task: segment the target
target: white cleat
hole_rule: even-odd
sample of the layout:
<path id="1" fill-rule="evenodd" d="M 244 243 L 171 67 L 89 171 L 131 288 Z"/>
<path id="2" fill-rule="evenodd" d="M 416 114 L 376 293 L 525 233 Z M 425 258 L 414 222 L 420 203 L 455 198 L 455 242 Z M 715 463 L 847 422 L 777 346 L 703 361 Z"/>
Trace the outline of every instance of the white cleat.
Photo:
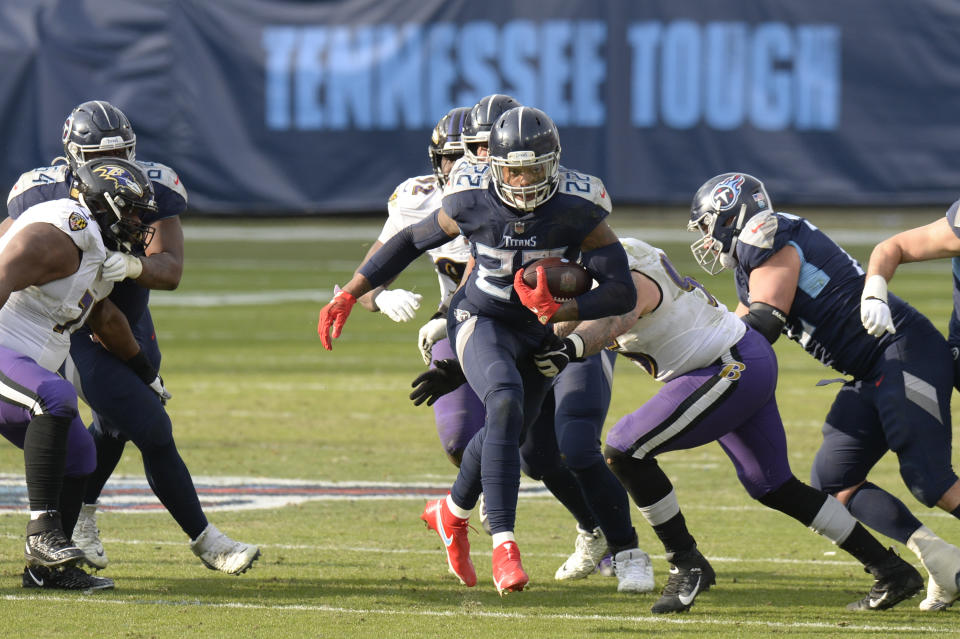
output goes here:
<path id="1" fill-rule="evenodd" d="M 229 574 L 238 575 L 247 571 L 261 554 L 258 547 L 234 541 L 216 528 L 213 524 L 209 524 L 204 530 L 190 545 L 193 552 L 208 568 Z"/>
<path id="2" fill-rule="evenodd" d="M 920 602 L 919 609 L 923 611 L 939 611 L 950 607 L 960 596 L 960 549 L 938 537 L 924 526 L 917 530 L 908 541 L 907 545 L 920 559 L 929 576 L 926 598 Z"/>
<path id="3" fill-rule="evenodd" d="M 648 554 L 638 548 L 618 552 L 614 557 L 613 564 L 614 570 L 618 580 L 618 592 L 642 593 L 654 591 L 655 584 L 652 564 Z"/>
<path id="4" fill-rule="evenodd" d="M 592 574 L 607 552 L 608 548 L 607 540 L 599 527 L 591 531 L 586 531 L 577 526 L 578 533 L 575 543 L 575 550 L 557 570 L 555 574 L 555 580 L 572 580 L 585 578 Z"/>
<path id="5" fill-rule="evenodd" d="M 97 503 L 92 504 L 83 504 L 73 532 L 72 539 L 75 545 L 83 551 L 87 564 L 96 569 L 106 568 L 109 562 L 99 536 L 100 532 L 97 526 L 96 519 Z"/>

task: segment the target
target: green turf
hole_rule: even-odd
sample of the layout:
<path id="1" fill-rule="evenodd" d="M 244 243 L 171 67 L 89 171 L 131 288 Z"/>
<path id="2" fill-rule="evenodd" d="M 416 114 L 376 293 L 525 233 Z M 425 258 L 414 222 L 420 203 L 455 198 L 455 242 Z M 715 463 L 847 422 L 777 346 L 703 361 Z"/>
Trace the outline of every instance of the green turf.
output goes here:
<path id="1" fill-rule="evenodd" d="M 231 536 L 262 544 L 264 555 L 249 573 L 234 578 L 204 569 L 190 552 L 184 535 L 167 514 L 103 514 L 100 521 L 117 589 L 92 595 L 36 593 L 19 588 L 24 514 L 0 516 L 0 589 L 3 637 L 59 636 L 144 638 L 163 637 L 418 637 L 450 638 L 680 636 L 795 637 L 958 636 L 957 611 L 921 614 L 913 600 L 885 613 L 849 613 L 842 607 L 867 591 L 871 579 L 841 551 L 784 516 L 762 509 L 745 495 L 718 445 L 663 456 L 661 463 L 673 481 L 691 529 L 718 572 L 718 584 L 685 615 L 660 618 L 648 613 L 656 595 L 618 595 L 615 579 L 594 576 L 582 582 L 556 583 L 552 574 L 573 547 L 574 521 L 548 497 L 521 500 L 516 531 L 532 583 L 526 591 L 498 598 L 490 578 L 490 543 L 484 534 L 471 534 L 480 584 L 468 590 L 448 574 L 438 539 L 418 521 L 422 500 L 326 501 L 269 510 L 213 513 L 210 519 Z M 168 305 L 177 298 L 202 299 L 226 293 L 325 291 L 346 280 L 380 227 L 377 219 L 356 223 L 355 239 L 261 242 L 188 239 L 186 274 L 179 291 L 158 295 L 154 313 L 164 354 L 163 375 L 175 398 L 168 404 L 181 454 L 195 475 L 449 483 L 455 476 L 436 439 L 431 410 L 408 402 L 409 381 L 423 369 L 416 347 L 416 331 L 433 311 L 437 283 L 424 258 L 396 283 L 424 293 L 426 301 L 416 321 L 402 325 L 357 307 L 332 353 L 324 352 L 314 331 L 320 302 L 303 301 L 187 308 Z M 807 479 L 823 418 L 839 386 L 815 387 L 819 379 L 840 376 L 820 366 L 794 343 L 782 340 L 775 346 L 781 362 L 779 393 L 795 475 Z M 891 286 L 945 328 L 951 307 L 948 261 L 903 268 Z M 239 227 L 300 237 L 304 229 L 345 228 L 343 220 L 251 222 L 201 220 L 187 222 L 189 239 Z M 619 361 L 608 425 L 632 410 L 658 388 L 638 368 Z M 911 216 L 888 212 L 879 217 L 824 214 L 814 220 L 826 230 L 894 231 L 936 217 L 937 211 Z M 949 541 L 960 544 L 960 525 L 950 517 L 922 508 L 907 492 L 889 455 L 870 477 L 898 495 Z M 688 248 L 692 237 L 661 244 L 684 274 L 695 276 L 727 304 L 735 299 L 729 273 L 712 279 L 693 264 Z M 614 228 L 683 227 L 683 212 L 656 210 L 612 218 Z M 634 517 L 642 547 L 651 552 L 660 588 L 667 570 L 661 546 L 639 515 Z M 0 473 L 22 473 L 21 451 L 0 446 Z M 118 468 L 118 474 L 142 476 L 139 455 L 130 448 Z M 869 255 L 869 245 L 848 246 L 859 260 Z"/>

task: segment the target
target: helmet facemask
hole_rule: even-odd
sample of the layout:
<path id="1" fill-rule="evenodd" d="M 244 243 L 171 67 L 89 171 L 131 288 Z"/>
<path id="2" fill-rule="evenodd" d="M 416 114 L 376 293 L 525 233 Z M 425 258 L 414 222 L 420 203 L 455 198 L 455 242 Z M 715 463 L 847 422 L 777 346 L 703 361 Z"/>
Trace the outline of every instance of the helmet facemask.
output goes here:
<path id="1" fill-rule="evenodd" d="M 127 202 L 123 196 L 114 197 L 108 193 L 86 199 L 81 192 L 79 200 L 93 215 L 99 226 L 107 248 L 130 254 L 142 253 L 152 241 L 155 229 L 140 220 L 143 213 L 156 211 L 156 206 L 137 202 Z"/>
<path id="2" fill-rule="evenodd" d="M 513 208 L 524 211 L 531 211 L 551 198 L 558 189 L 559 153 L 554 151 L 544 155 L 537 156 L 533 150 L 510 151 L 505 157 L 493 156 L 489 157 L 490 175 L 500 199 Z"/>
<path id="3" fill-rule="evenodd" d="M 687 231 L 697 231 L 701 232 L 701 237 L 690 245 L 691 250 L 698 264 L 711 275 L 715 275 L 727 268 L 735 268 L 738 263 L 734 253 L 738 239 L 739 232 L 742 230 L 746 215 L 746 205 L 742 204 L 737 215 L 726 215 L 722 216 L 717 212 L 707 212 L 689 222 L 687 227 Z"/>

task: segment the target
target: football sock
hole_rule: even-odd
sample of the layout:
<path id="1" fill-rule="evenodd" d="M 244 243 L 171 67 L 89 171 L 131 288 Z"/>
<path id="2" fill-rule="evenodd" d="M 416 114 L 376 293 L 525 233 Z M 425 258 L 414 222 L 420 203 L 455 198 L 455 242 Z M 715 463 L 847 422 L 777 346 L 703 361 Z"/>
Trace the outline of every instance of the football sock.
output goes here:
<path id="1" fill-rule="evenodd" d="M 82 503 L 93 504 L 98 502 L 103 487 L 114 471 L 122 456 L 126 440 L 117 438 L 104 432 L 95 424 L 88 429 L 95 441 L 97 461 L 95 470 L 87 479 L 86 487 Z"/>
<path id="2" fill-rule="evenodd" d="M 886 536 L 905 544 L 910 537 L 922 524 L 908 509 L 903 502 L 872 483 L 866 482 L 853 495 L 847 502 L 846 507 L 855 518 L 870 528 Z"/>
<path id="3" fill-rule="evenodd" d="M 587 502 L 576 476 L 566 466 L 558 466 L 543 474 L 540 479 L 548 489 L 565 508 L 573 515 L 581 529 L 587 531 L 592 531 L 597 527 L 598 523 L 593 511 Z"/>
<path id="4" fill-rule="evenodd" d="M 68 432 L 73 416 L 59 416 L 47 414 L 40 414 L 33 418 L 27 426 L 23 444 L 26 481 L 28 492 L 30 511 L 56 510 L 59 504 L 62 481 L 66 457 Z"/>
<path id="5" fill-rule="evenodd" d="M 595 464 L 583 469 L 574 469 L 573 472 L 581 486 L 590 507 L 612 550 L 634 549 L 637 545 L 637 534 L 631 523 L 629 498 L 623 486 L 601 457 Z"/>
<path id="6" fill-rule="evenodd" d="M 881 563 L 889 558 L 890 552 L 857 521 L 853 529 L 844 541 L 837 545 L 842 549 L 856 558 L 865 566 L 870 567 Z"/>
<path id="7" fill-rule="evenodd" d="M 72 537 L 72 533 L 79 516 L 80 511 L 83 503 L 83 497 L 86 481 L 86 476 L 80 477 L 64 477 L 60 497 L 59 508 L 61 515 L 62 527 L 65 534 L 68 539 Z"/>

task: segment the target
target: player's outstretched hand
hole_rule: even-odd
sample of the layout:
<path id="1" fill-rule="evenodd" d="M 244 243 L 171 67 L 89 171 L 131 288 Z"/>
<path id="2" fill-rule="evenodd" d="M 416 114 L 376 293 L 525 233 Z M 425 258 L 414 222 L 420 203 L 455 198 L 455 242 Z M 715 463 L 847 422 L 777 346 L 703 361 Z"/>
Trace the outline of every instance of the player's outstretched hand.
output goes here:
<path id="1" fill-rule="evenodd" d="M 357 299 L 350 293 L 334 286 L 334 295 L 330 302 L 320 310 L 318 325 L 318 334 L 324 347 L 328 351 L 332 350 L 331 331 L 332 327 L 332 338 L 338 338 L 347 319 Z"/>
<path id="2" fill-rule="evenodd" d="M 537 288 L 532 288 L 523 281 L 524 268 L 519 269 L 516 273 L 514 280 L 514 287 L 522 304 L 535 314 L 539 322 L 546 325 L 562 305 L 555 300 L 548 287 L 545 271 L 541 265 L 536 268 L 537 276 Z"/>
<path id="3" fill-rule="evenodd" d="M 385 289 L 374 297 L 374 302 L 380 311 L 396 322 L 406 322 L 414 318 L 423 296 L 403 289 Z"/>
<path id="4" fill-rule="evenodd" d="M 582 338 L 575 333 L 562 339 L 552 334 L 547 342 L 534 354 L 534 361 L 540 373 L 546 377 L 552 378 L 559 374 L 571 361 L 583 361 L 584 344 Z"/>
<path id="5" fill-rule="evenodd" d="M 447 336 L 447 323 L 445 317 L 435 317 L 420 328 L 418 338 L 418 346 L 425 365 L 429 365 L 432 357 L 432 348 L 434 344 Z"/>
<path id="6" fill-rule="evenodd" d="M 426 401 L 427 406 L 432 406 L 440 397 L 458 388 L 467 381 L 458 360 L 452 358 L 434 361 L 436 367 L 423 373 L 413 380 L 411 385 L 415 388 L 410 394 L 410 398 L 416 406 Z"/>

